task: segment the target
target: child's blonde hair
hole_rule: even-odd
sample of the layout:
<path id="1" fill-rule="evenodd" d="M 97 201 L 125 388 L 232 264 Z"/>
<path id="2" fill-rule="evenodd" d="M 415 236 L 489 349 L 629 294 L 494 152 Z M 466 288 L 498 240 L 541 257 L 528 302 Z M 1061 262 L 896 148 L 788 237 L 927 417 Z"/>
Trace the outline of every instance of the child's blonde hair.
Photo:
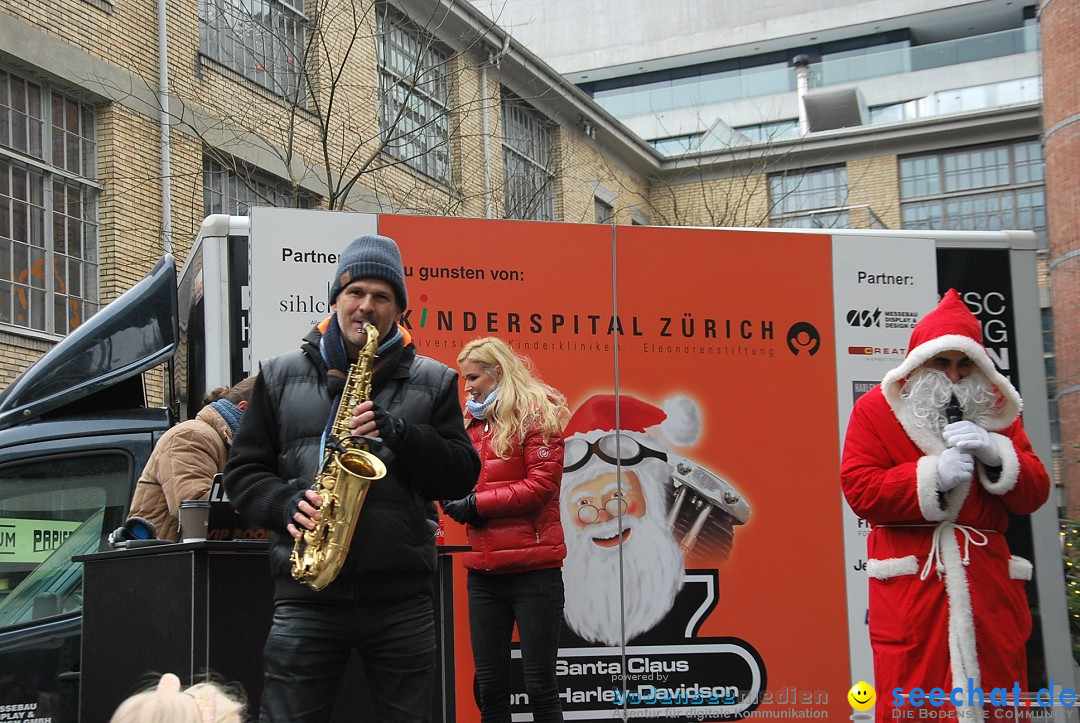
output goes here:
<path id="1" fill-rule="evenodd" d="M 210 682 L 199 683 L 182 691 L 179 678 L 171 673 L 165 673 L 153 689 L 132 695 L 121 704 L 110 719 L 110 723 L 242 723 L 245 706 L 242 695 L 236 696 L 217 684 Z"/>

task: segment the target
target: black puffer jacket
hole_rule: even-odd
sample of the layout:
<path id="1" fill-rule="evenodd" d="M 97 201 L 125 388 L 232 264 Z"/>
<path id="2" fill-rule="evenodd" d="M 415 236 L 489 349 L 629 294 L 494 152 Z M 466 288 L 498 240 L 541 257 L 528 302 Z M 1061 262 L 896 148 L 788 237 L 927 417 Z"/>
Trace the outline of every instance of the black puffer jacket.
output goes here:
<path id="1" fill-rule="evenodd" d="M 408 422 L 406 434 L 393 450 L 381 445 L 376 452 L 387 465 L 387 476 L 371 484 L 344 567 L 336 580 L 318 593 L 292 579 L 289 559 L 294 542 L 285 529 L 294 511 L 298 492 L 311 487 L 321 456 L 320 441 L 333 404 L 326 387 L 326 370 L 318 351 L 319 331 L 314 328 L 301 349 L 263 362 L 226 466 L 224 484 L 232 505 L 250 521 L 271 530 L 270 566 L 276 581 L 275 600 L 349 601 L 402 597 L 430 591 L 436 558 L 437 510 L 432 500 L 462 497 L 472 489 L 480 470 L 479 459 L 465 431 L 457 390 L 457 373 L 439 362 L 417 355 L 412 344 L 401 350 L 392 366 L 376 373 L 372 396 L 387 412 Z"/>

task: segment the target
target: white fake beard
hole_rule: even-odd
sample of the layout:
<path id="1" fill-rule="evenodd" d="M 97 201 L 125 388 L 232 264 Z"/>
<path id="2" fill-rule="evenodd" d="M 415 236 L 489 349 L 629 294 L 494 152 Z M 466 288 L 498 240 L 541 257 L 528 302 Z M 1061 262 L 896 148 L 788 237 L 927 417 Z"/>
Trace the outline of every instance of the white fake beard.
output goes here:
<path id="1" fill-rule="evenodd" d="M 900 393 L 901 404 L 896 413 L 908 428 L 929 429 L 939 437 L 947 424 L 946 411 L 951 395 L 955 395 L 963 411 L 963 417 L 985 429 L 999 406 L 999 396 L 993 386 L 980 370 L 976 369 L 954 385 L 945 374 L 935 369 L 919 368 L 909 376 Z"/>
<path id="2" fill-rule="evenodd" d="M 564 527 L 568 555 L 564 563 L 565 603 L 564 615 L 567 623 L 573 631 L 585 640 L 614 646 L 622 643 L 618 546 L 602 547 L 593 542 L 593 538 L 612 538 L 618 534 L 620 520 L 616 518 L 581 529 L 569 520 Z M 667 527 L 661 507 L 644 517 L 626 515 L 622 519 L 622 530 L 631 530 L 623 545 L 625 600 L 625 632 L 627 641 L 654 626 L 670 611 L 675 597 L 682 587 L 684 570 L 682 552 Z"/>

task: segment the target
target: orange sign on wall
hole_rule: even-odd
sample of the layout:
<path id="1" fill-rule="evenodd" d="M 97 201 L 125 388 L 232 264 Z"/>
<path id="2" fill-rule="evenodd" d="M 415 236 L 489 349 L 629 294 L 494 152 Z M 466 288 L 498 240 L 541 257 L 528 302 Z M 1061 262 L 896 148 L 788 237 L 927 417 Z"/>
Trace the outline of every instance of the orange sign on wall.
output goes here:
<path id="1" fill-rule="evenodd" d="M 849 671 L 838 462 L 830 238 L 823 236 L 696 229 L 603 226 L 394 216 L 379 217 L 379 232 L 395 238 L 402 247 L 411 307 L 406 320 L 420 353 L 454 366 L 463 344 L 478 336 L 497 335 L 531 360 L 542 377 L 565 394 L 574 415 L 566 434 L 593 458 L 564 475 L 561 505 L 568 552 L 564 575 L 567 599 L 558 670 L 566 719 L 612 719 L 619 707 L 634 711 L 655 708 L 700 719 L 743 718 L 758 710 L 801 711 L 798 717 L 848 716 Z M 480 720 L 474 700 L 464 572 L 458 563 L 453 579 L 456 720 Z M 617 465 L 624 515 L 594 526 L 578 515 L 576 492 L 595 479 L 601 464 Z M 515 660 L 514 720 L 528 711 L 519 660 Z M 465 544 L 463 527 L 446 520 L 446 543 Z"/>

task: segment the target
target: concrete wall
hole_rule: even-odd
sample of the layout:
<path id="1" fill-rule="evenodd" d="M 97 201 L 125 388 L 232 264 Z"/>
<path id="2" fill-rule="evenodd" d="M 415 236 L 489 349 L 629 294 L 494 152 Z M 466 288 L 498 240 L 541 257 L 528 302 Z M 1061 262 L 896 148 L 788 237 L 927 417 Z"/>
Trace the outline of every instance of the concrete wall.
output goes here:
<path id="1" fill-rule="evenodd" d="M 940 26 L 953 23 L 959 13 L 972 18 L 971 23 L 988 22 L 1003 14 L 1019 19 L 1022 5 L 1004 0 L 903 0 L 725 0 L 721 3 L 707 0 L 626 0 L 614 14 L 609 0 L 476 0 L 472 3 L 563 74 L 578 73 L 619 66 L 619 75 L 635 72 L 631 64 L 656 61 L 651 67 L 664 67 L 664 60 L 702 54 L 699 61 L 726 56 L 715 49 L 738 49 L 726 58 L 783 48 L 797 40 L 813 42 L 839 32 L 844 37 L 919 24 Z M 590 79 L 595 80 L 607 74 L 593 72 Z M 582 42 L 582 34 L 587 34 L 588 42 Z"/>

